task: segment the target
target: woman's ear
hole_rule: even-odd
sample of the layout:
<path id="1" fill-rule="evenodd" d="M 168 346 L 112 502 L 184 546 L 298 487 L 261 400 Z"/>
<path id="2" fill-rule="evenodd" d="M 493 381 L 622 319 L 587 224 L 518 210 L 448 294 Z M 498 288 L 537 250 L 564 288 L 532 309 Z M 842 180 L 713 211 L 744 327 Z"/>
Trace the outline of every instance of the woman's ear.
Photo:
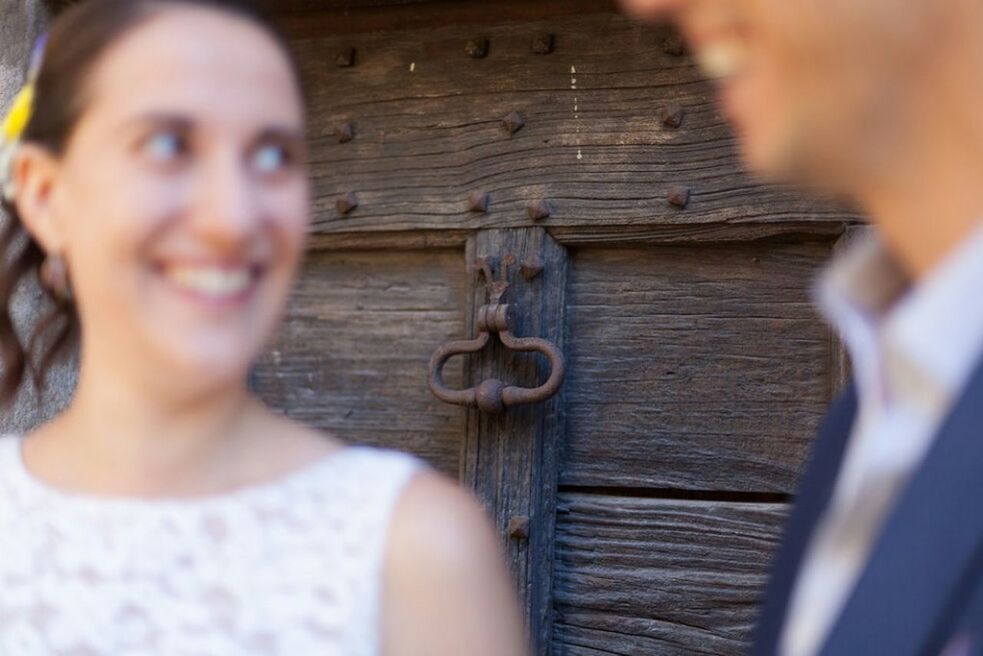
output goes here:
<path id="1" fill-rule="evenodd" d="M 57 158 L 44 147 L 29 142 L 18 147 L 13 166 L 13 174 L 16 192 L 15 201 L 18 213 L 26 229 L 39 244 L 45 252 L 58 254 L 64 251 L 66 238 L 56 219 L 54 208 L 54 196 L 60 167 Z"/>

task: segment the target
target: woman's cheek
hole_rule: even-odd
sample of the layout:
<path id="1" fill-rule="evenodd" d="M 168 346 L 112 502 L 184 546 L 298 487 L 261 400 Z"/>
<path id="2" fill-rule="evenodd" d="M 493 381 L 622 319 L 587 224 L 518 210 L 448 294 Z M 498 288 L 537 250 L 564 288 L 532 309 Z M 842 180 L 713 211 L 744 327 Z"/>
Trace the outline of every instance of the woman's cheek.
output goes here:
<path id="1" fill-rule="evenodd" d="M 310 223 L 309 200 L 309 192 L 307 184 L 303 184 L 276 195 L 268 201 L 267 207 L 274 211 L 273 218 L 274 228 L 284 249 L 290 252 L 293 257 L 298 257 L 305 245 Z"/>

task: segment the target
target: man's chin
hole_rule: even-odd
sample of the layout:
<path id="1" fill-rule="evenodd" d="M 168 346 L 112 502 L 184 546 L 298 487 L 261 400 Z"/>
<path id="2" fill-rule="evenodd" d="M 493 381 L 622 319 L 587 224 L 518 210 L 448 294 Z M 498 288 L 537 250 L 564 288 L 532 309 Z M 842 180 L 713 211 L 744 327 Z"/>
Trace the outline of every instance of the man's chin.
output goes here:
<path id="1" fill-rule="evenodd" d="M 758 182 L 790 186 L 812 193 L 826 195 L 838 195 L 848 191 L 843 188 L 845 173 L 849 167 L 846 162 L 839 166 L 831 164 L 828 158 L 803 140 L 788 135 L 783 140 L 776 139 L 769 143 L 750 143 L 741 139 L 741 153 L 744 166 Z"/>

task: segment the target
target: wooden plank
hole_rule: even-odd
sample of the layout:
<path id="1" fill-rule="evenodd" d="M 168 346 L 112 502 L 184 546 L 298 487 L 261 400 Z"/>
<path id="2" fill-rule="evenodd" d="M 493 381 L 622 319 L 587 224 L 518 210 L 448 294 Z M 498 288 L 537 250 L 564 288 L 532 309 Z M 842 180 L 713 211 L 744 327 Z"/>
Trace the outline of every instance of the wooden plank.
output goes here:
<path id="1" fill-rule="evenodd" d="M 466 25 L 485 26 L 519 21 L 538 20 L 550 17 L 601 11 L 613 12 L 617 10 L 616 0 L 494 0 L 494 11 L 489 11 L 489 3 L 472 0 L 268 0 L 267 4 L 276 12 L 285 31 L 296 38 L 309 38 L 330 34 L 349 35 L 361 33 L 452 25 Z"/>
<path id="2" fill-rule="evenodd" d="M 722 656 L 744 654 L 757 616 L 757 609 L 773 551 L 777 546 L 786 510 L 785 505 L 613 497 L 563 493 L 558 500 L 555 576 L 556 614 L 554 653 L 570 656 L 637 656 L 648 653 L 663 656 L 715 655 Z"/>
<path id="3" fill-rule="evenodd" d="M 487 506 L 504 537 L 505 547 L 524 604 L 536 655 L 548 653 L 552 632 L 552 573 L 557 471 L 557 447 L 563 432 L 561 419 L 562 393 L 544 403 L 510 408 L 502 415 L 488 415 L 472 409 L 468 414 L 468 432 L 464 456 L 465 479 Z M 503 300 L 511 305 L 517 314 L 513 333 L 520 337 L 542 337 L 563 348 L 567 253 L 540 228 L 478 232 L 468 246 L 468 260 L 474 262 L 478 257 L 515 255 L 516 263 L 508 272 L 509 287 Z M 536 388 L 550 375 L 544 357 L 507 351 L 496 338 L 468 372 L 471 386 L 492 378 L 516 385 Z M 475 275 L 470 317 L 488 301 L 484 283 Z M 528 282 L 520 274 L 520 265 L 539 261 L 544 268 L 541 274 Z M 509 534 L 509 525 L 519 518 L 528 518 L 528 538 Z M 469 335 L 475 335 L 473 323 Z"/>
<path id="4" fill-rule="evenodd" d="M 680 226 L 661 226 L 657 225 L 630 227 L 618 226 L 580 226 L 551 228 L 546 231 L 556 241 L 566 246 L 630 246 L 676 244 L 714 244 L 780 238 L 787 241 L 815 241 L 818 237 L 833 240 L 844 234 L 851 224 L 827 223 L 785 222 L 781 223 L 704 224 Z M 309 246 L 310 250 L 402 250 L 463 248 L 472 231 L 460 230 L 419 230 L 407 232 L 377 232 L 315 233 L 310 235 Z"/>
<path id="5" fill-rule="evenodd" d="M 541 198 L 551 198 L 554 212 L 540 224 L 552 230 L 578 228 L 580 232 L 634 230 L 647 226 L 679 227 L 786 223 L 840 225 L 857 217 L 829 204 L 803 198 L 778 187 L 758 185 L 741 171 L 729 129 L 714 104 L 712 91 L 690 60 L 663 52 L 664 30 L 634 23 L 617 14 L 600 12 L 489 26 L 479 31 L 490 39 L 489 56 L 473 60 L 463 52 L 466 41 L 476 35 L 473 26 L 450 25 L 339 36 L 318 35 L 294 41 L 309 91 L 316 234 L 530 227 L 527 204 Z M 689 206 L 681 210 L 666 203 L 668 188 L 676 183 L 692 188 Z M 533 36 L 546 30 L 556 37 L 554 54 L 537 56 L 530 51 Z M 674 101 L 686 110 L 680 128 L 664 126 L 659 109 Z M 355 190 L 362 203 L 353 213 L 340 216 L 334 206 L 337 196 Z M 487 191 L 492 199 L 487 213 L 469 211 L 467 198 L 472 191 Z M 510 136 L 501 119 L 514 110 L 525 116 L 525 127 Z M 350 46 L 358 51 L 352 68 L 337 68 L 333 54 Z M 354 123 L 355 140 L 339 144 L 334 131 L 343 122 Z M 490 15 L 485 2 L 474 4 Z"/>
<path id="6" fill-rule="evenodd" d="M 560 482 L 572 486 L 657 488 L 786 494 L 794 490 L 803 458 L 829 402 L 830 336 L 811 303 L 810 288 L 816 271 L 831 249 L 829 242 L 760 242 L 711 246 L 573 250 L 568 299 L 568 345 L 570 372 L 567 384 L 567 420 Z"/>
<path id="7" fill-rule="evenodd" d="M 373 252 L 317 252 L 310 255 L 294 291 L 281 331 L 258 367 L 252 381 L 263 398 L 292 417 L 357 442 L 407 450 L 417 454 L 448 474 L 459 477 L 461 448 L 465 429 L 465 412 L 460 408 L 440 403 L 430 394 L 426 382 L 430 355 L 440 344 L 463 335 L 467 280 L 462 251 Z M 464 362 L 449 365 L 446 375 L 450 384 L 460 385 Z"/>
<path id="8" fill-rule="evenodd" d="M 430 231 L 316 234 L 309 235 L 308 250 L 316 251 L 397 250 L 401 251 L 443 249 L 455 248 L 463 252 L 471 233 L 464 231 L 450 231 L 432 230 Z"/>

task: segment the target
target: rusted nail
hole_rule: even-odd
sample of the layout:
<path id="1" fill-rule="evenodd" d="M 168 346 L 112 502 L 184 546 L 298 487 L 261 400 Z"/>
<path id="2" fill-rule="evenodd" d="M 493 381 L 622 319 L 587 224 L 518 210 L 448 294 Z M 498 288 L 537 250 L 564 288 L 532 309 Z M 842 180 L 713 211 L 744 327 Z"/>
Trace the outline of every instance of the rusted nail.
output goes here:
<path id="1" fill-rule="evenodd" d="M 489 194 L 482 192 L 473 192 L 468 196 L 469 210 L 473 212 L 487 213 L 490 200 Z"/>
<path id="2" fill-rule="evenodd" d="M 689 202 L 690 196 L 690 188 L 680 185 L 673 185 L 669 187 L 667 194 L 667 199 L 670 205 L 680 208 L 685 208 Z"/>
<path id="3" fill-rule="evenodd" d="M 550 217 L 552 210 L 551 203 L 545 199 L 541 199 L 529 204 L 527 208 L 528 215 L 531 221 L 539 221 Z"/>
<path id="4" fill-rule="evenodd" d="M 335 134 L 339 143 L 346 143 L 352 141 L 354 137 L 354 125 L 350 122 L 346 122 L 336 126 Z"/>
<path id="5" fill-rule="evenodd" d="M 340 214 L 347 215 L 359 206 L 359 200 L 355 192 L 348 192 L 336 200 L 336 209 Z"/>
<path id="6" fill-rule="evenodd" d="M 534 257 L 521 265 L 520 272 L 523 278 L 528 282 L 530 282 L 539 276 L 544 271 L 544 266 L 542 262 L 539 258 Z"/>
<path id="7" fill-rule="evenodd" d="M 488 54 L 489 48 L 489 39 L 486 37 L 478 37 L 469 39 L 464 49 L 470 58 L 477 59 L 485 58 Z"/>
<path id="8" fill-rule="evenodd" d="M 661 112 L 661 119 L 664 126 L 671 128 L 679 128 L 682 123 L 684 115 L 684 109 L 680 104 L 673 102 L 664 107 Z"/>
<path id="9" fill-rule="evenodd" d="M 511 538 L 524 540 L 529 538 L 529 528 L 530 520 L 528 516 L 521 515 L 511 517 L 508 526 L 508 533 Z"/>
<path id="10" fill-rule="evenodd" d="M 686 54 L 686 48 L 685 43 L 681 35 L 677 32 L 673 31 L 667 36 L 663 42 L 662 48 L 665 53 L 674 56 L 682 56 Z"/>
<path id="11" fill-rule="evenodd" d="M 525 119 L 519 112 L 513 111 L 503 118 L 502 122 L 504 127 L 509 134 L 513 135 L 523 128 L 525 125 Z"/>
<path id="12" fill-rule="evenodd" d="M 356 49 L 353 47 L 349 47 L 339 52 L 336 58 L 336 65 L 339 67 L 345 68 L 354 66 L 356 54 Z"/>
<path id="13" fill-rule="evenodd" d="M 535 36 L 532 43 L 532 50 L 534 54 L 544 55 L 551 54 L 554 48 L 555 38 L 552 33 L 540 33 Z"/>

